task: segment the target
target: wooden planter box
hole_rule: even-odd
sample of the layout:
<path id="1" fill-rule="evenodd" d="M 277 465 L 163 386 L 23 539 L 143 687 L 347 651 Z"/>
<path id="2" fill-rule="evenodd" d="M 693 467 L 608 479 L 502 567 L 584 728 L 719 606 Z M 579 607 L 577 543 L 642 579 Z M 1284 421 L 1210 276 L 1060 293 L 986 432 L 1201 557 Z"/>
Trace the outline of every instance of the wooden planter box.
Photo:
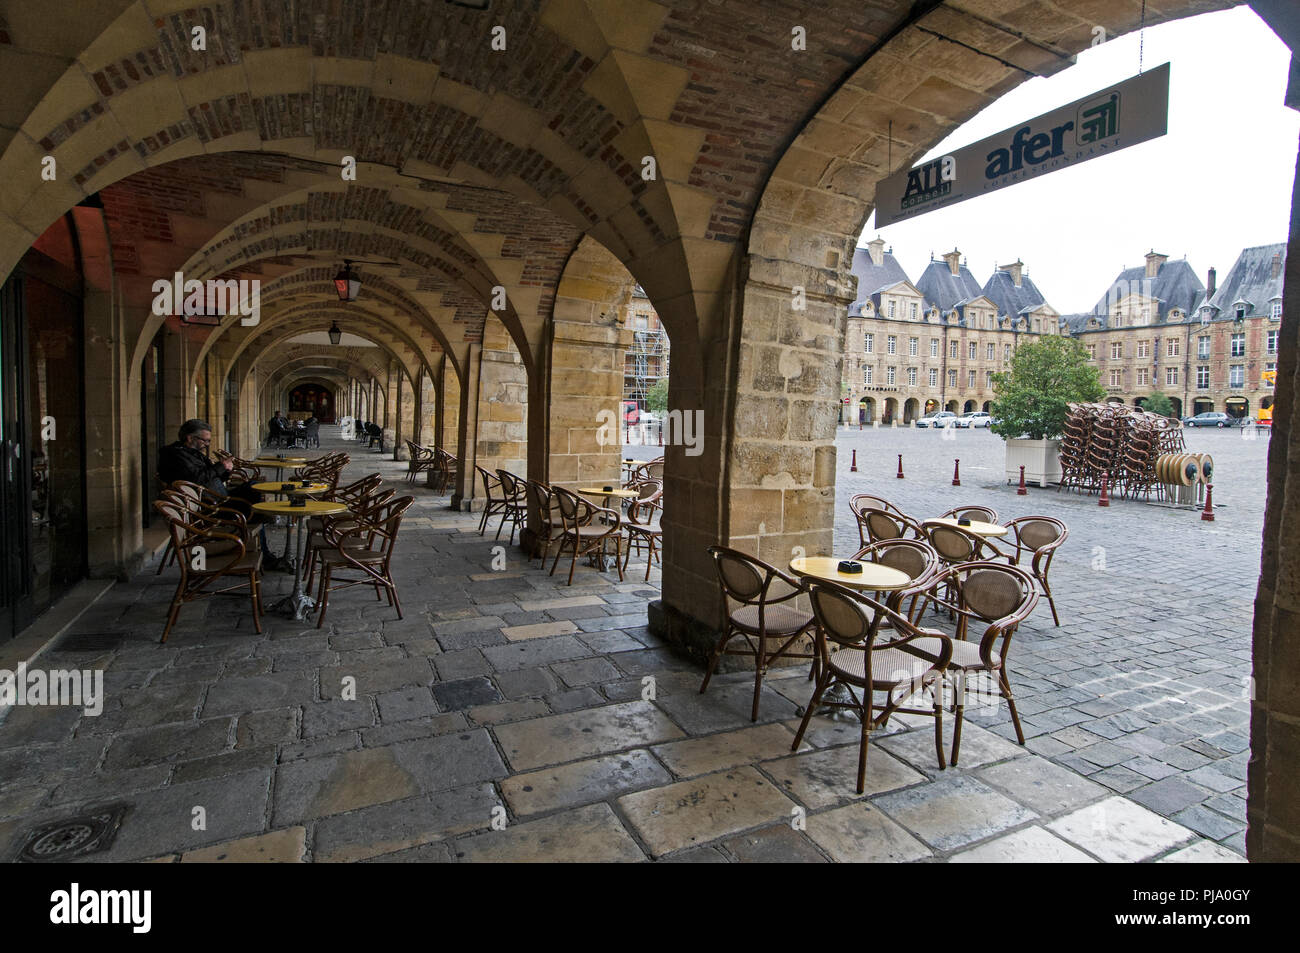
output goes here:
<path id="1" fill-rule="evenodd" d="M 1018 484 L 1020 475 L 1019 467 L 1024 465 L 1026 483 L 1035 483 L 1041 487 L 1060 482 L 1062 475 L 1059 458 L 1059 441 L 1055 439 L 1038 440 L 1024 439 L 1010 439 L 1005 441 L 1005 470 L 1008 481 Z"/>

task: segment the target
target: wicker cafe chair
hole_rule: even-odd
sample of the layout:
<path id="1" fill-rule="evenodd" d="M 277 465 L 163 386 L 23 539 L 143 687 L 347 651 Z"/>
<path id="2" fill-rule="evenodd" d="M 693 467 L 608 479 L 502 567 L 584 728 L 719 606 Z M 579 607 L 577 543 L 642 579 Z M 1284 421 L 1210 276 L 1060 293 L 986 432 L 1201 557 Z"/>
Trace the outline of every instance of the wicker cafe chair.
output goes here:
<path id="1" fill-rule="evenodd" d="M 359 517 L 354 524 L 344 527 L 328 527 L 323 534 L 330 545 L 319 550 L 318 557 L 322 570 L 317 600 L 319 608 L 317 629 L 323 625 L 331 592 L 360 585 L 369 585 L 375 588 L 377 600 L 387 596 L 389 605 L 396 608 L 398 619 L 403 618 L 398 591 L 391 574 L 391 561 L 403 514 L 415 500 L 409 496 L 389 501 Z"/>
<path id="2" fill-rule="evenodd" d="M 849 499 L 849 505 L 858 523 L 861 545 L 866 546 L 870 541 L 866 535 L 865 520 L 865 514 L 867 510 L 880 510 L 886 513 L 906 517 L 903 511 L 883 498 L 868 494 L 857 494 Z"/>
<path id="3" fill-rule="evenodd" d="M 1012 558 L 1015 565 L 1021 565 L 1022 552 L 1026 555 L 1032 553 L 1030 571 L 1039 584 L 1048 601 L 1055 624 L 1059 626 L 1059 619 L 1047 577 L 1056 549 L 1068 538 L 1068 530 L 1065 524 L 1058 519 L 1044 516 L 1027 516 L 1010 520 L 1007 524 L 1014 536 L 1016 547 Z"/>
<path id="4" fill-rule="evenodd" d="M 525 481 L 509 471 L 497 469 L 504 505 L 501 522 L 498 528 L 497 537 L 508 519 L 511 525 L 510 542 L 513 546 L 515 532 L 527 524 L 527 499 L 525 491 Z"/>
<path id="5" fill-rule="evenodd" d="M 882 541 L 865 546 L 853 556 L 853 560 L 867 560 L 899 570 L 909 576 L 911 583 L 906 588 L 890 592 L 885 602 L 890 609 L 901 612 L 901 603 L 911 597 L 911 609 L 908 613 L 909 619 L 915 623 L 914 610 L 920 595 L 930 587 L 931 581 L 942 570 L 943 565 L 938 553 L 927 543 L 919 540 L 892 539 Z"/>
<path id="6" fill-rule="evenodd" d="M 446 493 L 448 486 L 452 484 L 456 476 L 458 468 L 458 460 L 456 456 L 440 448 L 435 448 L 436 457 L 434 472 L 434 492 L 441 495 Z"/>
<path id="7" fill-rule="evenodd" d="M 560 537 L 563 531 L 558 502 L 548 485 L 534 480 L 525 480 L 524 484 L 525 494 L 529 510 L 534 510 L 540 515 L 535 536 L 535 550 L 528 560 L 540 555 L 543 567 L 550 553 L 550 548 Z"/>
<path id="8" fill-rule="evenodd" d="M 374 514 L 394 498 L 396 492 L 391 489 L 381 491 L 377 487 L 372 493 L 350 504 L 348 512 L 314 518 L 309 518 L 309 533 L 305 548 L 307 564 L 304 569 L 305 591 L 310 591 L 318 563 L 318 554 L 333 546 L 338 534 L 360 524 L 369 525 Z M 316 519 L 320 521 L 312 525 Z"/>
<path id="9" fill-rule="evenodd" d="M 438 467 L 438 455 L 434 449 L 426 448 L 408 439 L 405 441 L 409 454 L 407 480 L 408 484 L 413 484 L 420 473 L 435 471 Z"/>
<path id="10" fill-rule="evenodd" d="M 700 691 L 705 692 L 718 662 L 723 655 L 747 655 L 755 658 L 755 683 L 751 716 L 751 722 L 757 719 L 763 677 L 769 665 L 780 658 L 817 659 L 815 651 L 802 652 L 792 651 L 801 637 L 810 632 L 814 623 L 812 615 L 789 604 L 801 593 L 800 582 L 777 568 L 741 551 L 721 546 L 710 546 L 709 551 L 715 562 L 724 599 L 739 603 L 739 607 L 732 612 L 728 601 L 728 616 L 721 636 L 713 651 Z M 744 639 L 747 648 L 736 650 L 726 648 L 737 635 Z M 773 584 L 778 582 L 788 591 L 773 594 Z M 773 650 L 768 647 L 769 639 L 777 645 Z"/>
<path id="11" fill-rule="evenodd" d="M 624 526 L 628 531 L 627 552 L 624 558 L 625 571 L 634 545 L 639 553 L 645 546 L 647 562 L 645 578 L 648 582 L 652 566 L 659 556 L 662 533 L 662 528 L 658 520 L 662 512 L 663 483 L 656 481 L 643 481 L 635 486 L 640 496 L 630 501 Z"/>
<path id="12" fill-rule="evenodd" d="M 209 596 L 232 593 L 248 585 L 252 606 L 255 629 L 260 634 L 262 630 L 260 618 L 262 610 L 260 584 L 261 552 L 254 546 L 249 552 L 244 541 L 244 524 L 224 521 L 209 517 L 202 527 L 191 522 L 185 507 L 173 499 L 165 498 L 154 502 L 154 507 L 167 521 L 180 572 L 180 576 L 160 642 L 165 643 L 184 603 Z M 242 577 L 246 580 L 222 589 L 209 589 L 211 585 L 224 577 Z"/>
<path id="13" fill-rule="evenodd" d="M 480 476 L 484 487 L 485 498 L 480 521 L 479 532 L 480 536 L 484 535 L 489 519 L 494 515 L 506 513 L 506 504 L 500 479 L 492 474 L 483 467 L 476 465 L 475 469 Z M 500 527 L 496 536 L 499 540 Z"/>
<path id="14" fill-rule="evenodd" d="M 925 539 L 925 531 L 918 523 L 906 515 L 896 512 L 888 512 L 867 507 L 862 509 L 859 519 L 859 531 L 864 545 L 890 539 L 908 538 L 908 534 L 917 539 Z"/>
<path id="15" fill-rule="evenodd" d="M 958 637 L 952 642 L 952 658 L 947 670 L 956 674 L 955 709 L 955 725 L 950 762 L 955 766 L 958 762 L 967 678 L 973 673 L 986 673 L 996 678 L 1000 696 L 1006 700 L 1019 743 L 1023 745 L 1025 740 L 1007 673 L 1007 658 L 1012 636 L 1020 623 L 1029 616 L 1038 600 L 1034 577 L 1022 568 L 1001 563 L 983 561 L 952 566 L 934 580 L 929 599 L 938 601 L 937 589 L 942 586 L 956 597 L 947 607 L 960 616 L 957 628 Z M 978 643 L 966 640 L 970 619 L 986 625 Z"/>
<path id="16" fill-rule="evenodd" d="M 624 580 L 622 562 L 622 516 L 616 511 L 596 506 L 580 496 L 560 487 L 551 487 L 558 506 L 561 522 L 561 533 L 558 538 L 559 546 L 549 575 L 554 575 L 559 560 L 567 547 L 572 554 L 568 585 L 572 584 L 577 557 L 590 556 L 600 560 L 600 568 L 603 572 L 607 545 L 612 542 L 615 549 L 615 567 L 619 574 L 620 582 Z"/>
<path id="17" fill-rule="evenodd" d="M 955 507 L 942 514 L 941 518 L 959 519 L 963 518 L 995 524 L 999 523 L 997 511 L 989 507 L 977 505 Z"/>
<path id="18" fill-rule="evenodd" d="M 943 694 L 942 676 L 953 654 L 953 642 L 946 634 L 918 628 L 885 605 L 832 583 L 810 582 L 808 588 L 816 621 L 816 648 L 819 658 L 817 683 L 791 748 L 797 752 L 813 713 L 822 705 L 851 708 L 861 720 L 856 793 L 864 793 L 870 731 L 884 727 L 894 713 L 934 715 L 935 723 L 935 745 L 940 768 L 945 768 L 942 725 Z M 901 707 L 913 696 L 930 690 L 934 699 L 929 709 Z M 821 701 L 828 689 L 837 683 L 848 689 L 849 702 Z M 887 623 L 890 640 L 878 645 L 878 637 Z M 885 704 L 875 704 L 874 692 L 886 692 Z M 836 642 L 840 649 L 832 655 L 827 640 Z"/>

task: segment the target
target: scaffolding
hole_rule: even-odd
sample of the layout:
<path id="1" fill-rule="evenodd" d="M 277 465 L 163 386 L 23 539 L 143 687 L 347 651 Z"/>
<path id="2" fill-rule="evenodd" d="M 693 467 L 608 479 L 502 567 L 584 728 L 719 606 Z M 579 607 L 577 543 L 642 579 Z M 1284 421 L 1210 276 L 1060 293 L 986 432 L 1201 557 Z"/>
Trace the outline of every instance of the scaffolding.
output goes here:
<path id="1" fill-rule="evenodd" d="M 661 326 L 656 328 L 634 329 L 632 345 L 625 354 L 624 388 L 624 401 L 635 401 L 638 409 L 645 411 L 648 391 L 660 380 L 668 378 L 669 342 L 665 331 Z"/>

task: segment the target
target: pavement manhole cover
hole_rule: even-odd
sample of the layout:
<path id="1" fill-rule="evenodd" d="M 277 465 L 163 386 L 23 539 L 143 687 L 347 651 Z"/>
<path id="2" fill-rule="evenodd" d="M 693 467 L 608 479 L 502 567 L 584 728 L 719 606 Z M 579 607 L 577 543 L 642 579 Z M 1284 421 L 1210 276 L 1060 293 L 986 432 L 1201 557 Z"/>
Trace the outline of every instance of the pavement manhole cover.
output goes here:
<path id="1" fill-rule="evenodd" d="M 122 644 L 123 638 L 122 634 L 100 633 L 69 634 L 51 648 L 51 652 L 101 652 L 117 650 Z"/>
<path id="2" fill-rule="evenodd" d="M 61 820 L 37 828 L 28 833 L 18 857 L 18 862 L 37 863 L 60 862 L 100 852 L 110 847 L 129 808 L 128 804 L 114 804 L 80 816 Z"/>

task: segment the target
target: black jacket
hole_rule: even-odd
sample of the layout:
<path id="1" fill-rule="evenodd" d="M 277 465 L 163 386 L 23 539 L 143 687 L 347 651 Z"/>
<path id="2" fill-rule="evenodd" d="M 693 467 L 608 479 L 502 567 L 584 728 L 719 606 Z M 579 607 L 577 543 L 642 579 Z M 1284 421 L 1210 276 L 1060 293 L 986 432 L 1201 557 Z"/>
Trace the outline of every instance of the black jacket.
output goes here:
<path id="1" fill-rule="evenodd" d="M 160 451 L 158 473 L 163 484 L 169 484 L 177 480 L 184 480 L 198 484 L 219 493 L 224 494 L 228 493 L 224 482 L 227 472 L 222 465 L 211 462 L 202 452 L 185 446 L 183 442 L 178 441 L 165 447 Z"/>

